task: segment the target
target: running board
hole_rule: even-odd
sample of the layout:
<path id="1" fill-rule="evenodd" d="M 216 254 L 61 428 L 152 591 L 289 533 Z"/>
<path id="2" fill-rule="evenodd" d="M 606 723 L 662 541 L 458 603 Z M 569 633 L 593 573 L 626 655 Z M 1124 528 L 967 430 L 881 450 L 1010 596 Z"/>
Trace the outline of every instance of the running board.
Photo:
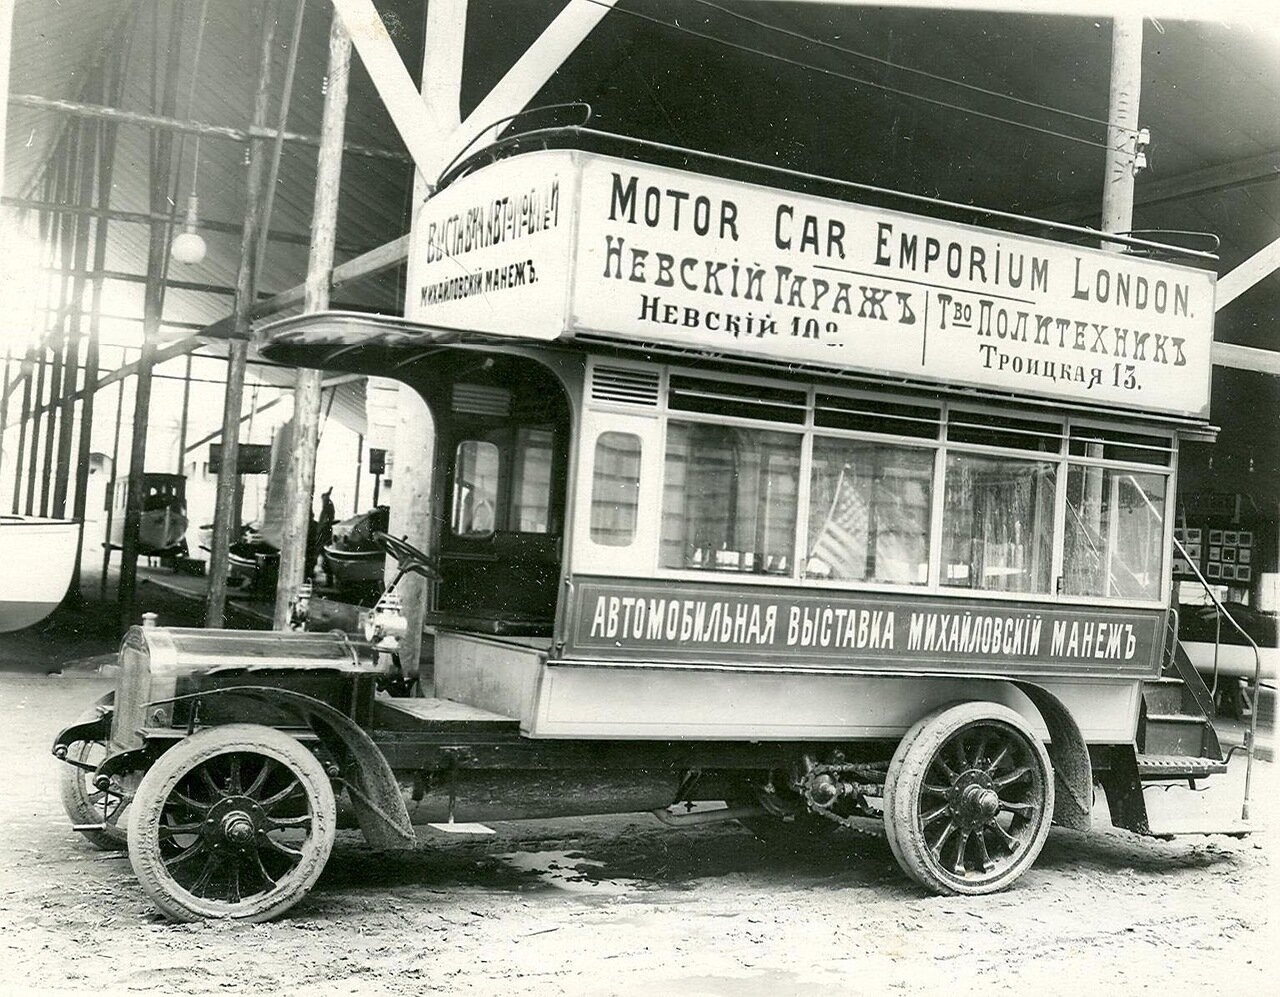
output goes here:
<path id="1" fill-rule="evenodd" d="M 683 827 L 759 817 L 770 816 L 769 812 L 760 806 L 747 805 L 695 811 L 682 814 L 672 813 L 668 808 L 660 808 L 651 811 L 654 816 L 665 825 L 675 827 Z"/>
<path id="2" fill-rule="evenodd" d="M 428 823 L 426 826 L 438 832 L 454 835 L 491 835 L 496 833 L 491 827 L 475 822 L 451 822 Z"/>
<path id="3" fill-rule="evenodd" d="M 1145 836 L 1163 840 L 1172 840 L 1178 837 L 1191 836 L 1211 836 L 1218 835 L 1241 839 L 1259 830 L 1255 825 L 1238 820 L 1225 824 L 1198 824 L 1189 822 L 1184 825 L 1177 824 L 1148 831 Z"/>
<path id="4" fill-rule="evenodd" d="M 1137 759 L 1138 777 L 1143 781 L 1197 779 L 1227 772 L 1227 762 L 1211 758 L 1180 755 L 1152 755 L 1138 754 Z"/>

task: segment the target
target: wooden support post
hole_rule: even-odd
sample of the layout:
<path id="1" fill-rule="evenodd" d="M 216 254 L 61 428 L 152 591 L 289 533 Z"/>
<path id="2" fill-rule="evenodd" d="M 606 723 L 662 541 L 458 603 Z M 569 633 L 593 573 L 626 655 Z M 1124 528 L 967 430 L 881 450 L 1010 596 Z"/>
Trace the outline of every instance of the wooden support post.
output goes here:
<path id="1" fill-rule="evenodd" d="M 137 566 L 152 382 L 152 374 L 163 309 L 163 282 L 169 248 L 167 224 L 153 220 L 150 230 L 147 270 L 148 279 L 144 293 L 144 328 L 135 395 L 127 496 L 122 546 L 118 598 L 121 630 L 134 623 Z M 174 112 L 182 47 L 185 0 L 174 0 L 170 13 L 167 59 L 164 71 L 160 112 L 171 116 Z M 168 203 L 172 158 L 172 132 L 160 130 L 152 136 L 150 182 L 150 210 L 158 215 L 171 207 Z"/>
<path id="2" fill-rule="evenodd" d="M 86 282 L 83 276 L 73 276 L 66 320 L 67 335 L 66 360 L 64 372 L 52 512 L 54 518 L 63 518 L 66 513 L 68 492 L 71 484 L 73 432 L 77 393 L 79 386 L 80 347 Z M 78 176 L 76 204 L 86 206 L 92 201 L 95 176 L 96 156 L 90 156 L 92 128 L 86 123 L 77 124 L 78 136 L 75 144 Z M 76 274 L 84 274 L 92 234 L 89 216 L 70 216 L 72 220 L 72 265 Z"/>
<path id="3" fill-rule="evenodd" d="M 18 444 L 14 462 L 14 485 L 12 507 L 12 513 L 18 516 L 20 508 L 23 467 L 27 437 L 27 422 L 31 412 L 32 380 L 29 376 L 24 380 Z M 24 367 L 29 367 L 35 364 L 35 347 L 29 347 L 24 360 Z"/>
<path id="4" fill-rule="evenodd" d="M 62 323 L 66 312 L 70 286 L 69 280 L 65 277 L 59 281 L 58 302 L 49 332 L 52 359 L 49 377 L 49 409 L 44 431 L 43 468 L 40 480 L 40 495 L 39 508 L 41 517 L 49 515 L 54 462 L 58 405 L 60 401 L 66 339 Z M 64 138 L 56 185 L 58 199 L 70 202 L 76 156 L 75 135 L 69 130 Z M 63 222 L 53 228 L 57 231 L 56 252 L 64 268 L 68 267 L 75 225 Z"/>
<path id="5" fill-rule="evenodd" d="M 305 287 L 304 313 L 314 313 L 328 308 L 330 275 L 333 265 L 342 165 L 342 146 L 347 105 L 351 40 L 336 12 L 330 28 L 328 66 L 312 223 L 312 237 Z M 292 447 L 288 468 L 285 504 L 286 513 L 273 619 L 276 630 L 288 629 L 290 601 L 310 568 L 308 536 L 311 516 L 322 397 L 322 370 L 298 369 L 296 379 Z"/>
<path id="6" fill-rule="evenodd" d="M 40 434 L 44 401 L 44 389 L 48 364 L 47 355 L 49 334 L 46 326 L 38 332 L 38 340 L 33 347 L 34 392 L 32 399 L 30 440 L 26 481 L 26 492 L 23 512 L 27 515 L 34 515 L 35 492 L 39 464 Z M 55 252 L 55 220 L 43 218 L 39 220 L 41 245 L 47 263 L 53 263 Z M 55 195 L 56 172 L 52 167 L 53 156 L 57 153 L 56 147 L 50 157 L 50 164 L 46 166 L 42 182 L 44 198 L 53 200 Z M 44 306 L 43 313 L 46 318 L 52 303 L 52 279 L 45 279 L 43 296 Z"/>
<path id="7" fill-rule="evenodd" d="M 192 364 L 192 353 L 187 353 L 185 357 L 185 366 L 183 380 L 183 387 L 182 406 L 180 420 L 176 473 L 184 475 L 186 446 L 189 424 L 189 412 Z"/>
<path id="8" fill-rule="evenodd" d="M 2 475 L 4 463 L 5 441 L 8 425 L 8 412 L 9 406 L 6 398 L 5 402 L 0 403 L 0 479 Z M 4 392 L 6 396 L 11 378 L 12 346 L 6 342 L 4 361 Z"/>
<path id="9" fill-rule="evenodd" d="M 247 362 L 247 341 L 251 333 L 251 312 L 255 299 L 254 275 L 256 270 L 257 227 L 266 162 L 266 148 L 260 139 L 250 143 L 250 158 L 246 182 L 245 214 L 233 314 L 234 339 L 229 343 L 226 387 L 222 428 L 222 453 L 217 482 L 215 513 L 209 565 L 209 583 L 204 624 L 209 628 L 220 628 L 224 625 L 229 548 L 234 530 L 238 530 L 238 461 L 239 427 Z M 267 2 L 263 11 L 258 79 L 253 112 L 253 126 L 260 129 L 267 117 L 275 22 L 275 2 Z"/>
<path id="10" fill-rule="evenodd" d="M 73 517 L 83 524 L 86 518 L 87 498 L 92 442 L 92 432 L 99 378 L 100 327 L 104 281 L 100 275 L 106 260 L 108 225 L 107 212 L 110 208 L 117 128 L 113 122 L 99 122 L 97 129 L 97 206 L 101 211 L 94 221 L 94 270 L 85 363 L 86 367 L 77 458 L 77 477 L 73 503 Z M 103 77 L 103 92 L 119 100 L 123 85 L 121 52 L 119 47 Z M 79 593 L 83 547 L 83 526 L 82 543 L 77 553 L 71 589 Z M 105 590 L 106 572 L 104 565 L 102 582 Z M 104 549 L 109 552 L 104 534 Z M 112 480 L 115 472 L 113 455 Z"/>
<path id="11" fill-rule="evenodd" d="M 297 0 L 291 40 L 287 58 L 279 109 L 279 126 L 272 142 L 268 178 L 263 191 L 263 204 L 259 229 L 254 283 L 256 288 L 259 283 L 268 246 L 269 230 L 274 204 L 276 182 L 283 149 L 285 129 L 287 125 L 298 58 L 306 5 L 306 0 Z M 320 139 L 323 145 L 323 133 Z"/>
<path id="12" fill-rule="evenodd" d="M 415 390 L 403 384 L 398 387 L 394 441 L 394 499 L 389 518 L 388 532 L 429 553 L 435 553 L 439 542 L 432 513 L 435 428 L 429 409 Z M 436 160 L 415 177 L 414 205 L 420 206 L 431 191 L 440 167 L 440 147 L 459 128 L 461 80 L 467 6 L 466 0 L 441 0 L 428 8 L 422 77 L 428 117 L 433 129 L 429 149 Z M 408 627 L 399 658 L 405 679 L 422 679 L 425 686 L 431 677 L 422 675 L 421 637 L 432 588 L 426 579 L 411 574 L 398 583 Z M 378 501 L 381 479 L 375 480 L 374 505 Z M 390 562 L 386 569 L 389 577 L 397 569 Z M 416 261 L 411 257 L 408 268 L 412 271 Z"/>
<path id="13" fill-rule="evenodd" d="M 356 470 L 353 494 L 353 515 L 358 514 L 360 510 L 360 495 L 363 470 L 364 450 L 364 436 L 358 433 L 357 440 L 357 451 Z"/>
<path id="14" fill-rule="evenodd" d="M 111 552 L 111 537 L 114 520 L 115 504 L 114 500 L 116 483 L 118 479 L 118 464 L 122 419 L 124 391 L 124 379 L 118 382 L 110 476 L 106 488 L 106 500 L 107 504 L 104 528 L 102 573 L 100 583 L 100 596 L 105 600 Z M 127 359 L 126 352 L 121 350 L 121 364 Z"/>
<path id="15" fill-rule="evenodd" d="M 40 408 L 42 404 L 46 377 L 47 361 L 46 355 L 48 348 L 43 336 L 36 349 L 38 365 L 33 403 L 34 409 L 31 423 L 30 454 L 27 471 L 27 484 L 24 509 L 25 515 L 33 515 L 35 507 L 34 501 L 39 467 L 39 454 L 41 421 Z"/>
<path id="16" fill-rule="evenodd" d="M 1105 161 L 1101 227 L 1104 232 L 1128 234 L 1132 229 L 1140 88 L 1141 84 L 1142 16 L 1127 15 L 1112 18 L 1112 58 L 1106 156 Z M 1107 242 L 1102 247 L 1123 252 L 1123 244 Z"/>
<path id="17" fill-rule="evenodd" d="M 7 109 L 13 21 L 15 4 L 13 0 L 0 0 L 0 100 L 4 101 L 0 109 L 0 195 L 3 194 L 6 160 Z M 0 405 L 0 462 L 3 462 L 4 441 L 7 428 L 8 402 L 10 375 L 11 347 L 6 344 L 3 401 Z M 20 461 L 15 467 L 15 483 L 20 476 Z"/>

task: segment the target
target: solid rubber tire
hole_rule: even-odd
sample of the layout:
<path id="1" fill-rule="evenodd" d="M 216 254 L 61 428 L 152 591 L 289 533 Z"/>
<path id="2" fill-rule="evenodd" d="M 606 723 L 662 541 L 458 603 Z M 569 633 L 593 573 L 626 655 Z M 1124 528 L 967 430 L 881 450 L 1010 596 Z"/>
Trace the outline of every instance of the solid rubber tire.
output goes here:
<path id="1" fill-rule="evenodd" d="M 144 776 L 131 805 L 128 829 L 129 855 L 132 867 L 149 899 L 170 919 L 187 922 L 221 918 L 255 924 L 279 916 L 302 899 L 317 880 L 329 856 L 336 833 L 336 804 L 330 780 L 319 760 L 296 739 L 276 729 L 254 724 L 229 724 L 200 730 L 164 753 Z M 161 859 L 158 830 L 163 809 L 171 791 L 192 768 L 222 753 L 250 752 L 265 755 L 287 766 L 305 788 L 312 815 L 312 830 L 298 865 L 269 892 L 236 903 L 199 897 L 184 889 L 169 875 Z"/>
<path id="2" fill-rule="evenodd" d="M 1034 863 L 1042 848 L 1052 822 L 1054 785 L 1052 765 L 1043 744 L 1018 712 L 999 703 L 977 701 L 943 706 L 922 718 L 910 728 L 894 752 L 887 775 L 883 802 L 885 831 L 892 852 L 902 869 L 916 882 L 938 895 L 984 895 L 1007 889 Z M 938 876 L 932 868 L 927 844 L 917 823 L 920 786 L 937 750 L 954 734 L 969 723 L 983 720 L 996 720 L 1009 725 L 1020 733 L 1040 763 L 1044 798 L 1039 825 L 1030 843 L 999 877 L 977 884 L 967 884 Z"/>
<path id="3" fill-rule="evenodd" d="M 89 798 L 89 789 L 84 782 L 90 773 L 63 762 L 59 776 L 61 800 L 72 825 L 96 824 L 103 817 Z M 127 819 L 128 803 L 114 815 L 116 823 L 108 824 L 100 830 L 82 830 L 78 831 L 94 848 L 105 851 L 121 851 L 127 847 L 127 830 L 120 824 L 121 818 Z M 76 719 L 78 724 L 98 719 L 100 706 L 111 706 L 114 702 L 114 692 L 109 692 L 98 699 Z M 69 746 L 68 757 L 82 762 L 87 754 L 87 742 L 78 742 Z"/>

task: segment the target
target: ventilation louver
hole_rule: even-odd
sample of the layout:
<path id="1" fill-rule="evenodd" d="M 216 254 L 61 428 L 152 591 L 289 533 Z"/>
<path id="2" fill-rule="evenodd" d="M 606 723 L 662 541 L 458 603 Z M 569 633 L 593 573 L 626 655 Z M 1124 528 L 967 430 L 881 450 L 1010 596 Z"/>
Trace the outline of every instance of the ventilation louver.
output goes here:
<path id="1" fill-rule="evenodd" d="M 453 386 L 451 404 L 452 410 L 458 413 L 487 416 L 504 417 L 509 416 L 511 409 L 511 392 L 505 388 L 481 385 L 458 383 Z"/>
<path id="2" fill-rule="evenodd" d="M 653 408 L 659 404 L 660 372 L 656 370 L 641 370 L 597 365 L 593 370 L 591 384 L 591 397 L 593 401 L 634 405 Z"/>

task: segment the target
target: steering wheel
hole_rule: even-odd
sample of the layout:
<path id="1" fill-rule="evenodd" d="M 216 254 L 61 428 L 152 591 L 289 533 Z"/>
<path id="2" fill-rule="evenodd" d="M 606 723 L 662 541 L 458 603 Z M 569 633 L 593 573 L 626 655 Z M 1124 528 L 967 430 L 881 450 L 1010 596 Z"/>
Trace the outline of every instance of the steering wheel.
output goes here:
<path id="1" fill-rule="evenodd" d="M 396 560 L 402 573 L 414 573 L 433 581 L 443 580 L 439 562 L 434 558 L 410 544 L 404 539 L 396 538 L 381 532 L 373 532 L 373 540 L 383 551 Z"/>

